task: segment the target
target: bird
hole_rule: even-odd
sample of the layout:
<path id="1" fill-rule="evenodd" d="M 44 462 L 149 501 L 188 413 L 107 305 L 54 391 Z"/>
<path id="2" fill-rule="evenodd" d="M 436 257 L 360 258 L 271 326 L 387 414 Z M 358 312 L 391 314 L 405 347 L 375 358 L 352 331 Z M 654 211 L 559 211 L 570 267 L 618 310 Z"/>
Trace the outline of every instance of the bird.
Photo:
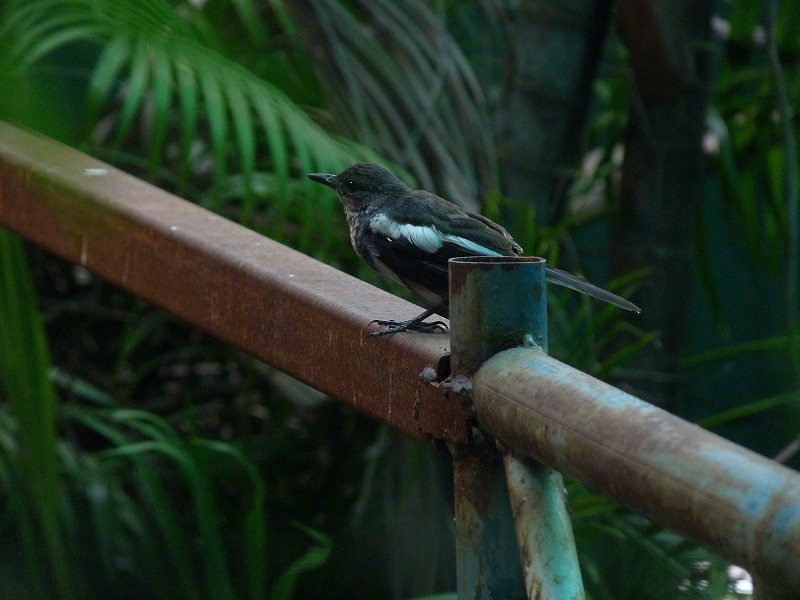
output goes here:
<path id="1" fill-rule="evenodd" d="M 449 305 L 448 259 L 467 256 L 510 257 L 522 255 L 522 248 L 502 226 L 479 214 L 471 213 L 429 191 L 411 188 L 385 168 L 376 164 L 361 162 L 347 168 L 338 174 L 311 173 L 306 176 L 313 181 L 330 187 L 344 206 L 352 246 L 357 254 L 371 267 L 404 285 L 428 308 L 419 315 L 406 321 L 374 320 L 382 329 L 369 335 L 373 337 L 408 331 L 425 332 L 447 331 L 444 321 L 425 322 L 427 318 Z M 545 272 L 547 281 L 591 296 L 629 311 L 642 312 L 636 305 L 579 277 L 548 265 Z"/>

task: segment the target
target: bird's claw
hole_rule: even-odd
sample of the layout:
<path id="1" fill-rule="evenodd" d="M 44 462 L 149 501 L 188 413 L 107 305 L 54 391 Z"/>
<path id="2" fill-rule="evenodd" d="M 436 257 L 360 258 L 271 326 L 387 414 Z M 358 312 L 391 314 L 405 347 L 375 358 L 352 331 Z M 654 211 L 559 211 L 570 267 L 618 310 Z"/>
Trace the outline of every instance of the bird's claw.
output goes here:
<path id="1" fill-rule="evenodd" d="M 407 331 L 411 331 L 423 333 L 429 333 L 444 332 L 448 330 L 447 324 L 443 321 L 425 322 L 404 321 L 384 320 L 373 320 L 369 324 L 377 324 L 385 328 L 379 331 L 370 333 L 367 337 L 377 337 Z"/>

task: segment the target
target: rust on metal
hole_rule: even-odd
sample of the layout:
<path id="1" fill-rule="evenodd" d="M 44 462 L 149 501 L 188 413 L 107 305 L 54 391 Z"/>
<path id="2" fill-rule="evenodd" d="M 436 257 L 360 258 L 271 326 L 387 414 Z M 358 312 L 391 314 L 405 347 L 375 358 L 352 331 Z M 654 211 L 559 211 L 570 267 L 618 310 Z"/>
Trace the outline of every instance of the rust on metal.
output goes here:
<path id="1" fill-rule="evenodd" d="M 419 381 L 418 374 L 429 367 L 439 372 L 449 351 L 448 335 L 407 334 L 367 339 L 368 323 L 375 318 L 411 318 L 420 308 L 52 140 L 0 123 L 0 224 L 53 253 L 88 270 L 296 378 L 427 444 L 464 445 L 468 440 L 468 430 L 460 403 L 448 401 L 436 386 Z"/>
<path id="2" fill-rule="evenodd" d="M 533 349 L 521 348 L 504 351 L 488 360 L 473 378 L 474 409 L 481 425 L 510 448 L 577 479 L 595 491 L 653 519 L 660 524 L 711 547 L 777 586 L 787 589 L 790 598 L 800 594 L 800 474 L 640 400 Z"/>
<path id="3" fill-rule="evenodd" d="M 537 257 L 481 257 L 454 258 L 449 261 L 452 367 L 454 373 L 471 376 L 488 357 L 500 350 L 521 345 L 526 334 L 532 334 L 542 346 L 546 348 L 546 307 L 542 301 L 541 291 L 544 280 L 545 261 Z"/>

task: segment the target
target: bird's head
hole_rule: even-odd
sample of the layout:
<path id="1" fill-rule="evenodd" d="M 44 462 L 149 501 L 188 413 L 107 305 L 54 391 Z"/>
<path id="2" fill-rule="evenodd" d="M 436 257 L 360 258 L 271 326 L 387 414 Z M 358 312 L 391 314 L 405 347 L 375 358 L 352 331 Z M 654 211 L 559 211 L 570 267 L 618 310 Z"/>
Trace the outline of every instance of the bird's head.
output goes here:
<path id="1" fill-rule="evenodd" d="M 317 173 L 308 174 L 309 179 L 332 188 L 345 206 L 347 210 L 357 212 L 365 209 L 374 202 L 387 201 L 397 198 L 409 191 L 408 186 L 383 167 L 370 163 L 357 163 L 336 175 Z"/>

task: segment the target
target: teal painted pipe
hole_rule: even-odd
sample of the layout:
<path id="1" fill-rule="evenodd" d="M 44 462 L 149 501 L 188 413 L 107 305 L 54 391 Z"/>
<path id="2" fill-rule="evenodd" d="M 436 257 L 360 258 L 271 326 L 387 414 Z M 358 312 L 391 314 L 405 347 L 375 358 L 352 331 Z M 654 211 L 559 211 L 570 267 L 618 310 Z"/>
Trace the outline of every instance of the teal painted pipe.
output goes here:
<path id="1" fill-rule="evenodd" d="M 490 433 L 514 450 L 578 480 L 590 488 L 667 527 L 709 547 L 750 570 L 768 590 L 759 590 L 771 598 L 800 598 L 800 474 L 621 391 L 533 349 L 516 348 L 495 355 L 484 364 L 473 378 L 474 406 L 479 423 Z"/>
<path id="2" fill-rule="evenodd" d="M 520 598 L 525 597 L 543 600 L 581 600 L 584 596 L 571 527 L 566 507 L 561 476 L 548 468 L 507 453 L 500 459 L 493 444 L 485 444 L 459 456 L 454 456 L 458 590 L 458 599 Z M 450 260 L 450 295 L 451 367 L 453 379 L 472 376 L 485 360 L 502 350 L 523 345 L 547 348 L 547 313 L 545 286 L 545 261 L 538 258 L 491 258 L 476 257 Z"/>
<path id="3" fill-rule="evenodd" d="M 547 321 L 545 285 L 545 260 L 535 257 L 467 257 L 450 259 L 450 314 L 451 372 L 470 377 L 487 358 L 502 350 L 522 345 L 528 335 L 533 343 L 547 351 Z"/>
<path id="4" fill-rule="evenodd" d="M 523 600 L 526 596 L 520 557 L 516 543 L 514 525 L 501 455 L 496 452 L 477 452 L 454 456 L 454 477 L 457 593 L 458 600 L 492 600 L 496 599 Z"/>

